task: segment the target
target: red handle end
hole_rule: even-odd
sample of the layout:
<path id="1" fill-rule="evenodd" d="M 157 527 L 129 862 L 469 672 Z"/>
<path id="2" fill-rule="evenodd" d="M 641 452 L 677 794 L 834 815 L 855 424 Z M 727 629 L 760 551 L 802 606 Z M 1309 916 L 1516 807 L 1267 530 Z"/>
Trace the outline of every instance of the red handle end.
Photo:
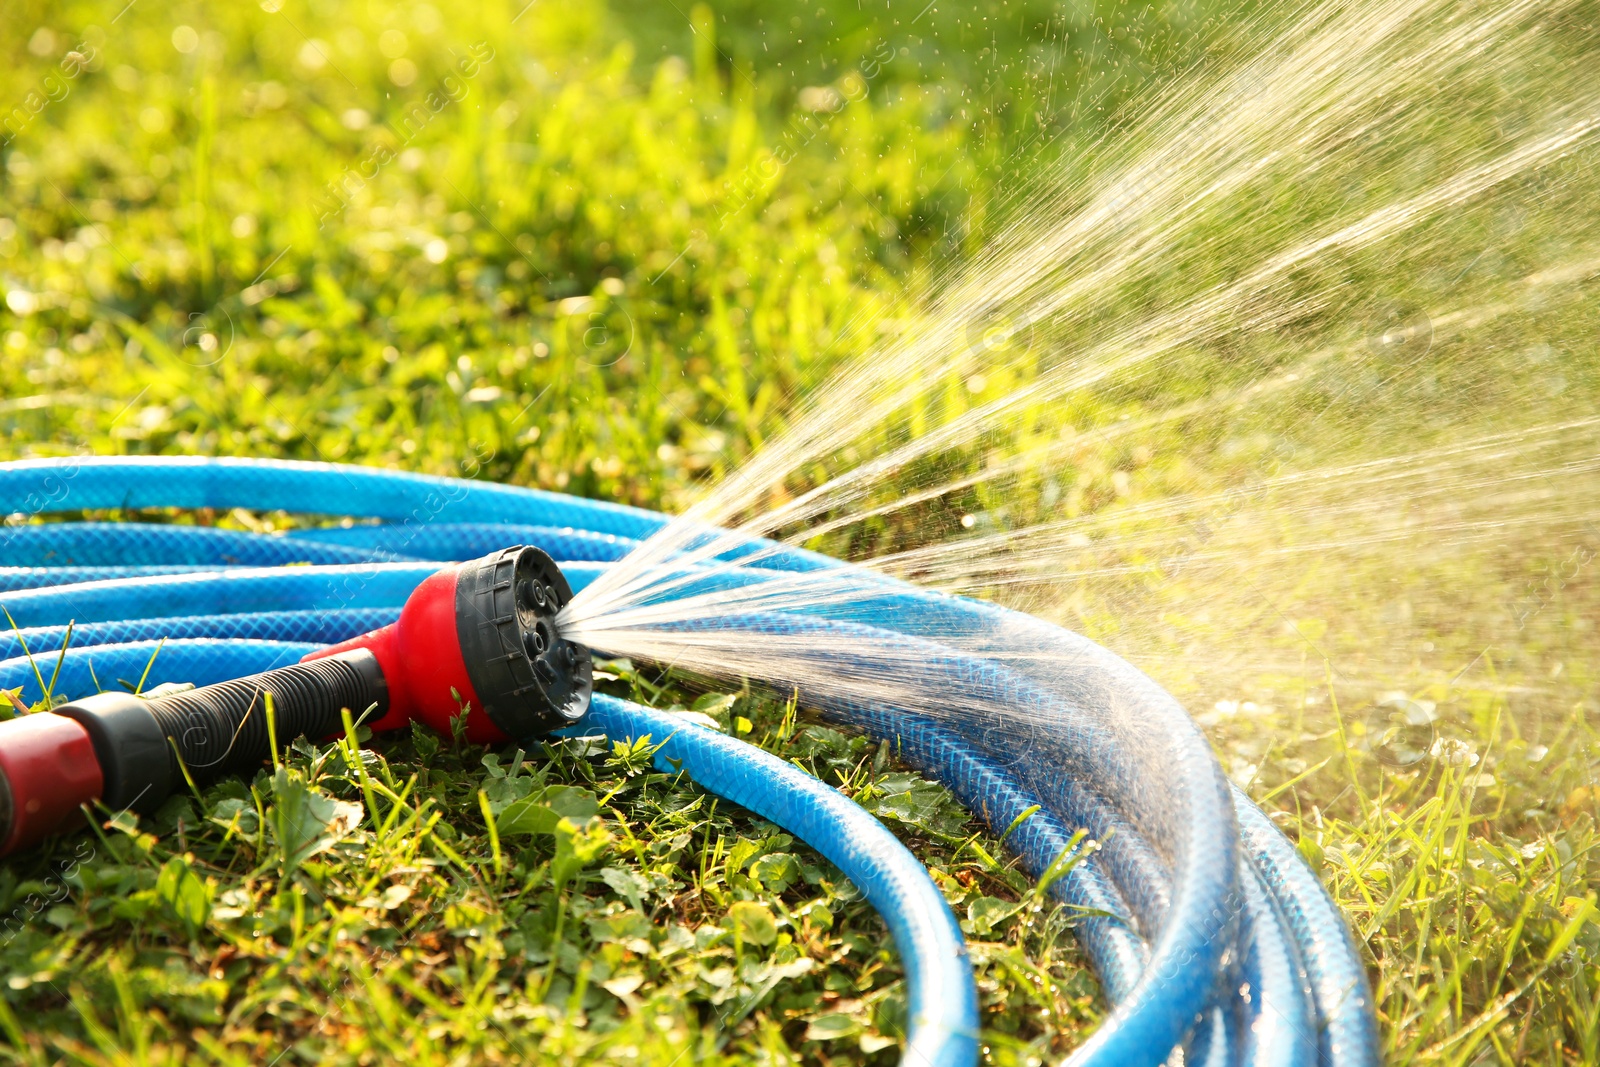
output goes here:
<path id="1" fill-rule="evenodd" d="M 89 734 L 81 724 L 52 712 L 25 715 L 0 723 L 0 856 L 30 846 L 62 828 L 82 806 L 102 796 L 103 777 Z"/>

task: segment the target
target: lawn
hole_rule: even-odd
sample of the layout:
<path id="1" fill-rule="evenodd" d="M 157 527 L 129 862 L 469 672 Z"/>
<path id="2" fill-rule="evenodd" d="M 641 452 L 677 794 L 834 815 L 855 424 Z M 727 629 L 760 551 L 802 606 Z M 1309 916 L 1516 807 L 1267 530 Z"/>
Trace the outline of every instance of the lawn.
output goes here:
<path id="1" fill-rule="evenodd" d="M 521 3 L 487 9 L 291 0 L 233 5 L 0 1 L 0 432 L 4 456 L 195 453 L 352 462 L 482 478 L 677 511 L 783 432 L 837 370 L 940 321 L 927 310 L 1035 231 L 1041 204 L 1071 217 L 1105 174 L 1151 146 L 1128 136 L 1169 84 L 1210 84 L 1296 13 L 1260 5 L 1010 2 L 984 15 L 953 6 Z M 1297 839 L 1365 945 L 1387 1051 L 1396 1063 L 1600 1063 L 1600 943 L 1594 557 L 1596 348 L 1594 223 L 1600 183 L 1593 140 L 1580 141 L 1384 244 L 1341 246 L 1228 305 L 1226 327 L 1182 336 L 1155 369 L 1068 392 L 887 479 L 868 503 L 1014 461 L 1013 473 L 813 539 L 814 547 L 859 559 L 919 549 L 907 572 L 1032 609 L 1106 642 L 1172 688 L 1208 729 L 1225 769 Z M 894 1062 L 903 988 L 881 921 L 827 863 L 774 827 L 650 766 L 644 752 L 565 742 L 519 753 L 418 733 L 364 750 L 367 790 L 347 748 L 297 744 L 287 775 L 232 782 L 0 864 L 0 1061 L 20 1063 Z M 1054 359 L 1236 282 L 1287 238 L 1427 194 L 1442 178 L 1593 111 L 1594 6 L 1563 3 L 1519 21 L 1513 59 L 1438 59 L 1368 129 L 1348 115 L 1319 170 L 1268 152 L 1286 116 L 1256 115 L 1260 175 L 1085 296 L 1076 316 L 1005 340 L 987 373 L 946 367 L 912 405 L 859 425 L 859 440 L 792 473 L 773 501 L 1057 370 Z M 1052 907 L 978 821 L 879 747 L 771 696 L 607 660 L 597 667 L 604 690 L 698 713 L 838 786 L 888 824 L 933 871 L 973 945 L 990 1063 L 1053 1062 L 1076 1046 L 1104 1009 L 1062 909 Z M 482 812 L 549 784 L 584 791 L 598 815 L 577 834 L 492 837 Z M 365 806 L 366 822 L 308 859 L 274 814 L 319 795 Z M 106 515 L 271 530 L 303 515 Z M 1007 551 L 940 555 L 941 543 L 1051 525 Z M 1090 258 L 1109 264 L 1148 221 L 1135 204 Z M 1385 339 L 1421 321 L 1429 343 L 1417 354 Z M 1522 437 L 1462 452 L 1494 432 Z"/>

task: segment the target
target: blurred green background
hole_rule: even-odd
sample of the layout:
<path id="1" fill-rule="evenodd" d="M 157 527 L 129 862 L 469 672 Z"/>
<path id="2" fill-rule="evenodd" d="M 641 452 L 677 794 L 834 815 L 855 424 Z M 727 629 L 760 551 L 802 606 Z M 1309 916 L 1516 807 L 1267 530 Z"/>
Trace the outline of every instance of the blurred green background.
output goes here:
<path id="1" fill-rule="evenodd" d="M 985 15 L 938 7 L 762 9 L 580 4 L 447 11 L 427 4 L 109 8 L 10 4 L 0 94 L 28 113 L 4 148 L 0 276 L 9 296 L 3 347 L 9 451 L 178 450 L 385 462 L 448 472 L 468 453 L 493 453 L 486 473 L 647 504 L 671 503 L 684 483 L 719 471 L 771 431 L 786 396 L 872 342 L 851 326 L 895 303 L 918 274 L 980 245 L 1005 208 L 995 188 L 1041 152 L 1102 133 L 1116 109 L 1152 72 L 1188 61 L 1203 20 L 1191 6 L 1020 4 Z"/>

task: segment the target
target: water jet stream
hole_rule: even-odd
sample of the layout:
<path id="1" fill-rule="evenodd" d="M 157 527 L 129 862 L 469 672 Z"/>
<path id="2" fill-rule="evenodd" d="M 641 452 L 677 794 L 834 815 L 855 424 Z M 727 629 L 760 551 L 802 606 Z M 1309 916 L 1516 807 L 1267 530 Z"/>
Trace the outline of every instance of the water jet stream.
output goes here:
<path id="1" fill-rule="evenodd" d="M 1473 664 L 1472 652 L 1503 638 L 1519 577 L 1494 570 L 1591 537 L 1600 496 L 1600 424 L 1592 417 L 1594 384 L 1550 378 L 1537 405 L 1516 352 L 1538 336 L 1581 346 L 1595 250 L 1563 209 L 1593 223 L 1600 108 L 1578 57 L 1555 42 L 1570 5 L 1374 1 L 1319 6 L 1240 66 L 1175 85 L 1061 191 L 1024 206 L 983 256 L 927 300 L 925 315 L 794 403 L 792 420 L 671 523 L 584 590 L 560 616 L 563 631 L 592 646 L 720 679 L 764 679 L 847 717 L 856 705 L 903 708 L 1008 756 L 1019 783 L 1080 814 L 1092 809 L 1059 794 L 1052 772 L 1094 777 L 1040 718 L 1001 714 L 977 690 L 928 682 L 936 654 L 854 626 L 870 619 L 1006 671 L 1014 681 L 1072 705 L 1071 727 L 1151 746 L 1123 784 L 1159 773 L 1163 719 L 1100 684 L 1104 663 L 1066 651 L 1017 619 L 925 610 L 918 585 L 981 596 L 1079 626 L 1191 691 L 1245 684 L 1248 670 L 1282 669 L 1285 640 L 1300 646 L 1303 672 L 1359 687 L 1404 675 L 1427 647 L 1437 663 Z M 1161 855 L 1170 829 L 1135 788 L 1108 787 L 1108 800 Z M 1511 123 L 1498 108 L 1506 83 L 1539 85 Z M 1392 611 L 1396 583 L 1425 606 L 1426 627 Z M 1491 242 L 1517 217 L 1511 279 Z M 800 545 L 869 566 L 878 578 L 794 551 Z M 1453 610 L 1469 594 L 1494 608 L 1487 619 Z M 1335 625 L 1317 642 L 1296 621 L 1333 617 Z M 1015 754 L 1052 751 L 1049 767 Z"/>

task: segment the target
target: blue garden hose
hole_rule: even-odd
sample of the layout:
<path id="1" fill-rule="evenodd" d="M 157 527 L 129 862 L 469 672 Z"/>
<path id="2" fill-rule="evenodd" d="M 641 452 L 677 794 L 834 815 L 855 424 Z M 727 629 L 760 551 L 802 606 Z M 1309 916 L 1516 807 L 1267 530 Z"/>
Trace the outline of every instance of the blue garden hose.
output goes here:
<path id="1" fill-rule="evenodd" d="M 1187 1063 L 1362 1066 L 1378 1063 L 1376 1027 L 1364 969 L 1336 908 L 1286 838 L 1222 777 L 1203 737 L 1172 699 L 1128 664 L 1079 636 L 1003 609 L 871 577 L 882 587 L 839 608 L 725 618 L 698 636 L 715 641 L 717 628 L 861 636 L 917 665 L 922 702 L 913 708 L 806 693 L 809 702 L 892 743 L 903 758 L 940 780 L 1006 838 L 1029 871 L 1050 869 L 1084 827 L 1095 841 L 1050 891 L 1084 916 L 1075 929 L 1115 1008 L 1072 1059 L 1075 1064 L 1156 1065 L 1183 1047 Z M 0 464 L 0 511 L 31 517 L 51 512 L 149 508 L 248 508 L 380 520 L 269 535 L 150 524 L 64 523 L 13 525 L 0 533 L 0 583 L 29 586 L 0 596 L 19 629 L 0 639 L 0 685 L 38 699 L 31 650 L 48 677 L 70 621 L 75 625 L 55 690 L 78 696 L 142 674 L 158 641 L 166 638 L 148 681 L 218 682 L 293 661 L 305 652 L 390 622 L 413 587 L 439 565 L 519 542 L 549 551 L 578 590 L 667 522 L 651 512 L 525 489 L 335 465 L 240 460 L 100 458 Z M 796 833 L 837 864 L 884 916 L 906 965 L 910 1013 L 904 1062 L 973 1063 L 979 1026 L 971 973 L 954 919 L 926 874 L 883 828 L 831 789 L 753 747 L 642 707 L 598 696 L 580 728 L 621 739 L 672 737 L 656 760 Z M 811 553 L 762 543 L 726 555 L 759 554 L 759 568 L 803 572 L 844 566 Z M 1068 682 L 1031 677 L 1001 640 L 1074 666 Z M 992 713 L 965 718 L 934 715 L 941 694 L 957 690 Z M 698 588 L 723 588 L 748 578 L 738 570 L 704 569 Z M 805 691 L 805 677 L 760 679 Z"/>

